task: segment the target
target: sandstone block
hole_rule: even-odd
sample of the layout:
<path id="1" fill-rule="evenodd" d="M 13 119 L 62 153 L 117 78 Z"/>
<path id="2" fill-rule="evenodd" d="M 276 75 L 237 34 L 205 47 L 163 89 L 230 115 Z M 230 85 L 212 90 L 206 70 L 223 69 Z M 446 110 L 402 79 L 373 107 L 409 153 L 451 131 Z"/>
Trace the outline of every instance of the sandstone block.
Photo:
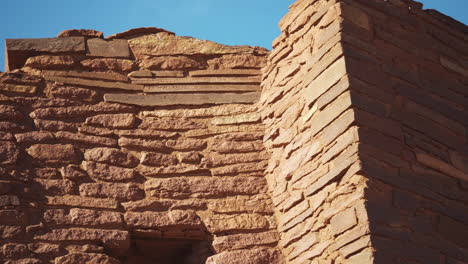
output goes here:
<path id="1" fill-rule="evenodd" d="M 178 136 L 179 135 L 177 132 L 163 131 L 149 130 L 137 129 L 133 129 L 131 130 L 123 130 L 113 131 L 113 135 L 114 133 L 116 134 L 123 137 L 139 138 L 148 139 L 158 139 L 173 138 Z"/>
<path id="2" fill-rule="evenodd" d="M 226 69 L 247 68 L 251 68 L 260 69 L 266 66 L 267 61 L 265 56 L 258 56 L 247 54 L 228 54 L 230 55 L 225 55 L 219 58 L 212 59 L 207 62 L 211 69 Z"/>
<path id="3" fill-rule="evenodd" d="M 252 112 L 257 110 L 256 106 L 251 105 L 237 104 L 228 104 L 226 105 L 222 105 L 209 107 L 190 109 L 186 109 L 160 110 L 160 109 L 153 111 L 142 111 L 141 115 L 145 117 L 164 117 L 183 118 L 202 117 L 223 116 L 239 114 Z"/>
<path id="4" fill-rule="evenodd" d="M 239 215 L 214 215 L 205 220 L 205 223 L 209 231 L 213 233 L 217 233 L 236 230 L 253 230 L 266 229 L 269 227 L 269 223 L 267 219 L 263 216 L 259 214 L 241 214 Z"/>
<path id="5" fill-rule="evenodd" d="M 181 94 L 119 94 L 115 93 L 111 94 L 105 94 L 103 99 L 107 102 L 115 102 L 128 104 L 132 105 L 151 106 L 180 105 L 192 105 L 215 104 L 251 103 L 256 103 L 261 95 L 257 92 L 252 92 L 248 93 L 203 93 Z"/>
<path id="6" fill-rule="evenodd" d="M 330 222 L 330 227 L 334 235 L 337 235 L 351 228 L 357 224 L 357 220 L 356 215 L 354 208 L 350 208 L 346 210 L 333 217 Z"/>
<path id="7" fill-rule="evenodd" d="M 143 58 L 139 65 L 141 69 L 171 71 L 178 70 L 182 70 L 205 69 L 207 66 L 205 62 L 198 60 L 185 56 L 159 56 L 157 57 Z M 174 76 L 177 77 L 184 77 L 182 76 Z"/>
<path id="8" fill-rule="evenodd" d="M 168 198 L 209 197 L 216 197 L 228 195 L 240 195 L 244 194 L 248 195 L 261 193 L 266 191 L 266 182 L 264 178 L 256 177 L 233 177 L 227 178 L 193 177 L 189 178 L 172 178 L 152 179 L 145 182 L 145 190 L 147 194 L 152 197 Z"/>
<path id="9" fill-rule="evenodd" d="M 84 158 L 89 161 L 99 162 L 131 168 L 137 166 L 139 163 L 138 159 L 134 156 L 130 154 L 114 148 L 96 148 L 85 151 Z"/>
<path id="10" fill-rule="evenodd" d="M 146 177 L 158 177 L 170 175 L 181 175 L 185 174 L 196 173 L 206 171 L 206 170 L 200 167 L 195 165 L 191 165 L 179 164 L 180 165 L 171 166 L 165 165 L 162 167 L 155 167 L 141 166 L 137 167 L 138 172 L 142 175 Z"/>
<path id="11" fill-rule="evenodd" d="M 203 140 L 198 140 L 179 138 L 181 139 L 175 140 L 169 140 L 165 143 L 167 147 L 173 150 L 178 151 L 196 151 L 196 150 L 200 151 L 206 148 L 207 146 L 207 142 Z"/>
<path id="12" fill-rule="evenodd" d="M 98 101 L 99 97 L 98 93 L 97 92 L 90 89 L 81 88 L 77 87 L 72 87 L 63 85 L 53 84 L 50 88 L 50 93 L 53 97 L 57 98 L 61 98 L 79 101 L 90 102 L 94 102 Z"/>
<path id="13" fill-rule="evenodd" d="M 225 165 L 245 163 L 249 163 L 252 162 L 265 160 L 269 157 L 266 152 L 262 152 L 260 153 L 247 153 L 237 154 L 215 155 L 210 155 L 204 158 L 202 163 L 207 165 L 209 167 L 217 167 Z"/>
<path id="14" fill-rule="evenodd" d="M 0 105 L 0 119 L 9 120 L 18 120 L 23 119 L 23 116 L 20 111 L 17 110 L 14 106 L 6 105 Z"/>
<path id="15" fill-rule="evenodd" d="M 133 128 L 136 123 L 137 119 L 133 114 L 105 114 L 103 115 L 98 115 L 90 117 L 86 119 L 85 123 L 89 125 L 94 125 L 101 126 L 109 128 L 127 128 L 125 129 Z"/>
<path id="16" fill-rule="evenodd" d="M 39 191 L 42 193 L 50 194 L 55 195 L 59 195 L 74 194 L 76 191 L 76 186 L 74 182 L 67 180 L 59 180 L 39 179 L 34 179 L 35 184 L 39 187 Z"/>
<path id="17" fill-rule="evenodd" d="M 15 259 L 24 258 L 30 256 L 30 252 L 25 244 L 13 243 L 5 243 L 2 248 L 3 250 L 3 255 L 7 258 Z"/>
<path id="18" fill-rule="evenodd" d="M 126 83 L 120 82 L 113 82 L 97 80 L 89 80 L 77 78 L 48 76 L 44 76 L 46 80 L 67 84 L 84 86 L 101 88 L 110 89 L 115 89 L 135 91 L 143 91 L 143 86 L 135 84 Z"/>
<path id="19" fill-rule="evenodd" d="M 16 206 L 20 205 L 20 201 L 18 197 L 19 196 L 13 195 L 1 195 L 0 198 L 0 207 L 7 206 Z"/>
<path id="20" fill-rule="evenodd" d="M 18 143 L 28 144 L 41 143 L 45 143 L 53 141 L 55 139 L 52 133 L 51 132 L 41 131 L 31 131 L 33 132 L 29 132 L 17 134 L 16 133 L 15 137 Z"/>
<path id="21" fill-rule="evenodd" d="M 88 49 L 87 56 L 96 57 L 119 58 L 130 58 L 130 51 L 127 40 L 121 39 L 105 40 L 98 38 L 87 39 L 87 47 Z"/>
<path id="22" fill-rule="evenodd" d="M 117 212 L 99 211 L 87 209 L 72 208 L 70 211 L 70 215 L 71 223 L 75 225 L 90 226 L 115 227 L 123 227 L 123 218 L 122 214 Z"/>
<path id="23" fill-rule="evenodd" d="M 266 248 L 260 248 L 256 249 L 250 249 L 231 251 L 224 252 L 213 256 L 209 257 L 206 262 L 208 264 L 271 264 L 279 264 L 284 262 L 282 258 L 282 254 L 278 250 L 274 249 Z"/>
<path id="24" fill-rule="evenodd" d="M 141 125 L 138 127 L 141 129 L 164 130 L 184 130 L 199 129 L 204 128 L 207 126 L 203 123 L 195 121 L 185 118 L 168 118 L 170 117 L 162 118 L 147 117 L 143 119 Z"/>
<path id="25" fill-rule="evenodd" d="M 138 186 L 134 184 L 118 183 L 84 183 L 79 186 L 80 195 L 88 197 L 107 198 L 112 198 L 117 200 L 122 201 L 136 200 L 144 198 L 144 194 L 142 190 Z"/>
<path id="26" fill-rule="evenodd" d="M 97 208 L 110 209 L 115 209 L 118 207 L 118 203 L 114 200 L 108 199 L 101 199 L 85 197 L 81 196 L 66 195 L 64 196 L 46 196 L 47 204 L 50 205 L 57 205 L 75 207 Z M 86 188 L 80 186 L 80 193 L 82 188 Z"/>
<path id="27" fill-rule="evenodd" d="M 260 84 L 260 78 L 255 76 L 245 77 L 219 77 L 216 76 L 212 77 L 196 77 L 174 78 L 160 78 L 138 79 L 132 81 L 136 84 L 149 85 L 175 85 L 179 84 L 183 85 L 200 84 L 224 84 L 228 83 L 235 84 Z M 231 85 L 234 87 L 236 85 Z"/>
<path id="28" fill-rule="evenodd" d="M 125 75 L 114 72 L 100 72 L 78 71 L 60 71 L 56 70 L 58 71 L 42 71 L 41 74 L 46 77 L 74 77 L 88 79 L 97 79 L 110 81 L 114 81 L 125 82 L 129 81 L 129 78 Z"/>
<path id="29" fill-rule="evenodd" d="M 95 71 L 109 71 L 121 73 L 128 73 L 136 69 L 138 67 L 134 61 L 125 59 L 107 58 L 97 58 L 95 59 L 90 59 L 84 60 L 80 62 L 83 67 L 88 70 Z"/>
<path id="30" fill-rule="evenodd" d="M 120 138 L 118 142 L 119 146 L 132 149 L 150 150 L 160 152 L 166 152 L 168 149 L 164 141 L 158 140 L 136 139 L 124 137 Z"/>
<path id="31" fill-rule="evenodd" d="M 144 85 L 143 91 L 147 93 L 158 93 L 181 92 L 242 92 L 254 92 L 260 90 L 260 86 L 256 84 L 252 85 L 248 84 L 226 84 L 221 84 L 172 84 L 156 85 L 150 84 Z"/>
<path id="32" fill-rule="evenodd" d="M 218 141 L 220 142 L 215 142 L 212 147 L 213 150 L 219 153 L 227 154 L 228 153 L 241 153 L 248 152 L 263 151 L 264 149 L 263 143 L 260 141 L 246 142 L 224 141 Z"/>
<path id="33" fill-rule="evenodd" d="M 255 123 L 259 122 L 261 117 L 258 113 L 247 113 L 249 114 L 244 114 L 240 115 L 225 117 L 220 117 L 212 119 L 211 123 L 214 125 L 230 125 L 246 123 Z"/>
<path id="34" fill-rule="evenodd" d="M 156 153 L 150 153 L 146 152 L 142 154 L 140 162 L 144 165 L 163 166 L 167 166 L 174 165 L 178 163 L 178 161 L 176 157 L 171 155 Z"/>
<path id="35" fill-rule="evenodd" d="M 0 90 L 3 91 L 19 93 L 35 94 L 37 89 L 37 86 L 25 85 L 13 84 L 9 84 L 1 83 L 0 86 Z"/>
<path id="36" fill-rule="evenodd" d="M 177 155 L 178 157 L 179 162 L 189 164 L 200 164 L 202 157 L 202 155 L 198 152 L 187 152 L 189 153 L 183 152 L 185 153 L 180 153 Z"/>
<path id="37" fill-rule="evenodd" d="M 65 30 L 61 32 L 56 36 L 59 37 L 70 37 L 81 36 L 93 38 L 102 38 L 103 36 L 103 32 L 91 29 L 72 29 L 68 30 Z"/>
<path id="38" fill-rule="evenodd" d="M 28 58 L 24 66 L 42 70 L 61 70 L 69 68 L 73 68 L 77 62 L 75 60 L 73 56 L 69 56 L 65 55 L 63 56 L 41 55 L 42 56 L 37 56 Z"/>
<path id="39" fill-rule="evenodd" d="M 3 165 L 15 164 L 18 161 L 20 153 L 18 147 L 13 142 L 5 141 L 0 141 L 1 146 L 0 149 L 0 164 Z"/>
<path id="40" fill-rule="evenodd" d="M 76 53 L 85 51 L 85 43 L 83 37 L 68 37 L 64 38 L 53 38 L 31 39 L 6 39 L 6 47 L 7 51 L 27 51 L 36 52 L 59 53 Z"/>
<path id="41" fill-rule="evenodd" d="M 189 75 L 194 77 L 215 76 L 254 76 L 261 75 L 261 71 L 257 70 L 247 69 L 218 69 L 216 70 L 201 70 L 191 71 L 190 70 Z"/>
<path id="42" fill-rule="evenodd" d="M 48 232 L 44 234 L 38 234 L 34 235 L 34 239 L 39 241 L 60 242 L 83 242 L 87 241 L 92 242 L 102 243 L 112 251 L 118 254 L 125 252 L 130 246 L 130 237 L 128 231 L 112 230 L 97 229 L 75 228 L 71 228 L 67 229 L 55 229 Z"/>
<path id="43" fill-rule="evenodd" d="M 269 214 L 273 213 L 273 206 L 269 196 L 264 194 L 261 194 L 248 197 L 240 197 L 220 199 L 214 199 L 209 201 L 208 206 L 209 210 L 215 213 L 225 213 L 229 214 L 242 212 L 245 213 L 254 213 Z"/>
<path id="44" fill-rule="evenodd" d="M 216 176 L 219 175 L 234 175 L 242 173 L 259 172 L 263 172 L 265 169 L 267 165 L 267 161 L 261 161 L 263 162 L 249 163 L 237 164 L 211 169 L 212 175 Z"/>
<path id="45" fill-rule="evenodd" d="M 30 156 L 37 160 L 52 164 L 61 164 L 76 163 L 79 159 L 78 152 L 72 145 L 66 144 L 68 145 L 54 144 L 35 144 L 26 150 Z"/>
<path id="46" fill-rule="evenodd" d="M 63 178 L 66 179 L 73 181 L 79 181 L 88 178 L 88 176 L 79 166 L 75 165 L 68 165 L 68 166 L 61 168 L 61 173 Z"/>
<path id="47" fill-rule="evenodd" d="M 176 226 L 180 228 L 186 228 L 199 229 L 203 227 L 203 225 L 199 217 L 192 211 L 173 210 L 168 212 L 129 212 L 125 213 L 125 221 L 128 226 L 135 228 L 135 227 L 144 228 L 155 228 L 172 227 Z"/>
<path id="48" fill-rule="evenodd" d="M 30 243 L 32 244 L 28 244 L 28 249 L 32 252 L 39 255 L 44 256 L 55 256 L 59 255 L 61 250 L 61 246 L 56 244 L 44 243 Z"/>
<path id="49" fill-rule="evenodd" d="M 268 245 L 277 243 L 279 239 L 279 234 L 275 232 L 264 232 L 262 233 L 240 234 L 229 235 L 227 236 L 221 236 L 215 237 L 213 243 L 213 247 L 217 253 L 225 251 L 230 251 L 238 249 L 244 249 L 256 246 Z"/>
<path id="50" fill-rule="evenodd" d="M 95 263 L 104 264 L 118 264 L 122 263 L 118 260 L 109 256 L 104 254 L 90 253 L 73 253 L 58 257 L 55 260 L 55 264 L 78 264 L 76 263 L 85 264 L 91 264 Z"/>
<path id="51" fill-rule="evenodd" d="M 110 165 L 101 163 L 91 162 L 84 162 L 83 165 L 85 169 L 91 177 L 99 180 L 108 181 L 117 181 L 115 182 L 124 181 L 128 181 L 133 179 L 137 176 L 135 171 L 131 169 L 120 167 Z"/>
<path id="52" fill-rule="evenodd" d="M 66 132 L 60 131 L 56 133 L 55 132 L 55 137 L 60 140 L 68 141 L 68 142 L 80 144 L 96 146 L 111 147 L 117 146 L 117 140 L 109 138 L 102 137 L 96 136 L 92 136 L 79 134 L 75 134 L 70 132 Z"/>

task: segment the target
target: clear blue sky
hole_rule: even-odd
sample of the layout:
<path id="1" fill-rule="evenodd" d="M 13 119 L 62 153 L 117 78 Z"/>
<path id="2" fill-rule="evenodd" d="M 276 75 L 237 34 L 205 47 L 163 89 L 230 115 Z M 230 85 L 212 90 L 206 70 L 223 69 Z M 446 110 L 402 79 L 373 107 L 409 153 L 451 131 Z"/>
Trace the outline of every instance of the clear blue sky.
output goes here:
<path id="1" fill-rule="evenodd" d="M 277 23 L 287 12 L 288 6 L 296 0 L 1 0 L 0 17 L 0 70 L 4 70 L 4 38 L 34 38 L 55 37 L 61 30 L 77 28 L 87 28 L 103 31 L 106 36 L 132 28 L 149 26 L 165 28 L 182 36 L 191 36 L 202 39 L 207 39 L 228 45 L 242 44 L 255 45 L 270 48 L 272 40 L 279 35 Z M 468 0 L 420 0 L 428 8 L 436 9 L 468 25 Z"/>

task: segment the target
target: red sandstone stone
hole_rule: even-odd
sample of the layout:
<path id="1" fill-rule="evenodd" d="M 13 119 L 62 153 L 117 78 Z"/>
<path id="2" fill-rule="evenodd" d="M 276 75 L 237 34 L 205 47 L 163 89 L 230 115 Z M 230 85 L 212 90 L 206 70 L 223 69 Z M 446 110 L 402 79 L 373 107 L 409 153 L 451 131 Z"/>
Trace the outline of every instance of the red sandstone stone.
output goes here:
<path id="1" fill-rule="evenodd" d="M 7 141 L 0 141 L 1 146 L 0 149 L 0 164 L 5 165 L 11 164 L 15 164 L 16 163 L 18 159 L 20 154 L 19 150 L 15 144 L 11 142 Z"/>
<path id="2" fill-rule="evenodd" d="M 40 55 L 42 56 L 29 57 L 24 66 L 42 70 L 59 70 L 70 69 L 75 66 L 77 62 L 73 56 L 58 56 L 44 55 Z"/>
<path id="3" fill-rule="evenodd" d="M 71 145 L 49 144 L 36 144 L 27 149 L 28 154 L 35 159 L 48 163 L 52 164 L 75 163 L 78 161 L 78 153 L 76 149 Z"/>
<path id="4" fill-rule="evenodd" d="M 101 163 L 92 162 L 88 161 L 83 163 L 85 169 L 91 177 L 98 180 L 114 182 L 128 181 L 133 179 L 136 177 L 136 173 L 134 170 L 121 167 L 113 166 Z"/>
<path id="5" fill-rule="evenodd" d="M 162 166 L 168 166 L 177 164 L 178 162 L 177 158 L 175 156 L 171 155 L 156 153 L 148 153 L 146 152 L 142 154 L 141 159 L 141 164 L 145 165 Z"/>
<path id="6" fill-rule="evenodd" d="M 142 69 L 155 70 L 171 71 L 178 70 L 195 70 L 208 68 L 207 67 L 206 63 L 202 61 L 196 60 L 192 58 L 184 56 L 157 56 L 159 57 L 146 58 L 141 61 L 139 65 Z"/>
<path id="7" fill-rule="evenodd" d="M 126 167 L 135 167 L 139 163 L 138 159 L 129 153 L 123 152 L 118 149 L 108 148 L 95 148 L 85 152 L 84 158 L 87 160 L 92 161 L 106 163 L 113 165 L 116 165 Z"/>
<path id="8" fill-rule="evenodd" d="M 94 59 L 90 59 L 84 60 L 80 62 L 82 66 L 86 69 L 94 71 L 111 71 L 121 73 L 128 73 L 136 69 L 137 67 L 134 61 L 130 60 L 123 59 L 105 58 L 98 58 Z"/>
<path id="9" fill-rule="evenodd" d="M 56 36 L 59 37 L 66 37 L 79 36 L 83 36 L 93 38 L 102 38 L 103 36 L 103 32 L 91 29 L 71 29 L 69 30 L 65 30 L 61 32 Z"/>
<path id="10" fill-rule="evenodd" d="M 116 199 L 120 201 L 125 201 L 142 199 L 144 196 L 144 192 L 138 186 L 134 184 L 118 183 L 84 183 L 79 186 L 80 195 L 84 196 L 102 198 L 112 198 Z"/>

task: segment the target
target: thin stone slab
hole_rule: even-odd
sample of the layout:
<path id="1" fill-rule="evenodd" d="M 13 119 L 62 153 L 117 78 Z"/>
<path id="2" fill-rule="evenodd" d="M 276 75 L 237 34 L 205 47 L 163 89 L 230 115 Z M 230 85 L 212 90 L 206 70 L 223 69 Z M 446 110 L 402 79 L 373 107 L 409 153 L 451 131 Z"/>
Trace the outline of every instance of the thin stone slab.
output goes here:
<path id="1" fill-rule="evenodd" d="M 262 81 L 260 77 L 188 77 L 186 78 L 159 78 L 143 79 L 133 80 L 133 83 L 138 84 L 156 84 L 154 85 L 161 84 L 189 84 L 210 83 L 224 83 L 243 84 L 248 83 L 252 84 L 253 83 L 258 84 Z"/>
<path id="2" fill-rule="evenodd" d="M 104 88 L 113 89 L 129 90 L 138 91 L 142 91 L 144 86 L 140 85 L 127 83 L 117 82 L 110 82 L 94 80 L 88 80 L 77 78 L 72 78 L 45 76 L 46 81 L 47 80 L 52 81 L 69 84 L 84 86 Z"/>
<path id="3" fill-rule="evenodd" d="M 125 82 L 129 80 L 130 79 L 126 76 L 118 73 L 110 72 L 102 72 L 72 71 L 42 71 L 42 75 L 48 77 L 75 77 L 91 79 L 99 79 L 113 81 L 121 81 Z"/>
<path id="4" fill-rule="evenodd" d="M 87 39 L 88 51 L 87 56 L 99 57 L 116 58 L 130 58 L 130 51 L 127 40 L 123 39 L 105 40 L 99 38 Z"/>
<path id="5" fill-rule="evenodd" d="M 145 85 L 143 91 L 150 93 L 175 92 L 219 92 L 223 91 L 228 92 L 257 91 L 261 91 L 260 85 L 245 85 L 223 84 L 203 84 L 201 85 L 159 85 L 149 86 Z"/>
<path id="6" fill-rule="evenodd" d="M 85 42 L 84 37 L 62 37 L 60 38 L 51 38 L 29 39 L 6 39 L 6 51 L 30 51 L 52 53 L 76 53 L 85 52 Z"/>
<path id="7" fill-rule="evenodd" d="M 219 69 L 217 70 L 202 70 L 192 71 L 188 74 L 193 77 L 216 76 L 256 76 L 261 75 L 261 71 L 259 70 L 245 69 Z"/>
<path id="8" fill-rule="evenodd" d="M 104 100 L 108 102 L 115 102 L 134 105 L 147 106 L 185 105 L 192 105 L 215 104 L 249 103 L 254 103 L 258 101 L 260 97 L 260 92 L 251 92 L 247 93 L 198 93 L 176 94 L 104 94 Z"/>

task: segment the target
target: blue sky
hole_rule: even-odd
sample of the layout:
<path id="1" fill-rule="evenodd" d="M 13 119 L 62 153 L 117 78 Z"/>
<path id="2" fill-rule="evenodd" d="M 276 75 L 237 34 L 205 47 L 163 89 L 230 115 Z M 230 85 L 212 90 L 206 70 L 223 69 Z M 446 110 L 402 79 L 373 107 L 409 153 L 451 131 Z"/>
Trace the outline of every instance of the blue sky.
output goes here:
<path id="1" fill-rule="evenodd" d="M 132 28 L 153 26 L 167 29 L 181 36 L 191 36 L 202 39 L 208 39 L 224 44 L 234 45 L 239 44 L 255 45 L 270 48 L 272 40 L 279 35 L 277 23 L 288 12 L 288 6 L 296 0 L 75 0 L 1 0 L 0 19 L 1 28 L 0 33 L 0 70 L 4 70 L 4 38 L 36 38 L 55 37 L 61 30 L 77 28 L 88 28 L 103 31 L 106 36 Z M 468 0 L 419 0 L 428 8 L 436 9 L 468 25 Z"/>

